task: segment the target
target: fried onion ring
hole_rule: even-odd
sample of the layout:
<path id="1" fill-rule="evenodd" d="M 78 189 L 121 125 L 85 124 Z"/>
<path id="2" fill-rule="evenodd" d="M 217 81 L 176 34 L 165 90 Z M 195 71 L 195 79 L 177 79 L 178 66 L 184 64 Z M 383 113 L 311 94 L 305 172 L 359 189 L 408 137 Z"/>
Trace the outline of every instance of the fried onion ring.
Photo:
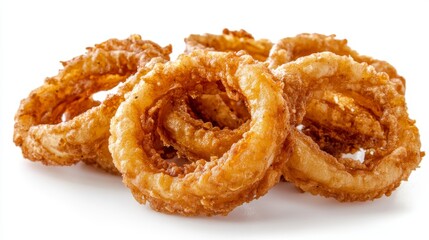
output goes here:
<path id="1" fill-rule="evenodd" d="M 197 50 L 187 55 L 181 55 L 176 61 L 156 65 L 141 81 L 121 105 L 111 123 L 110 149 L 116 166 L 122 174 L 124 183 L 130 188 L 136 200 L 142 203 L 149 201 L 152 208 L 158 211 L 188 215 L 205 215 L 226 214 L 239 205 L 265 194 L 279 179 L 278 166 L 274 166 L 289 130 L 287 107 L 281 93 L 281 88 L 273 79 L 271 74 L 263 64 L 255 61 L 248 55 Z M 221 82 L 226 89 L 243 97 L 250 110 L 249 130 L 220 157 L 210 156 L 210 159 L 202 159 L 180 166 L 163 158 L 156 150 L 156 123 L 159 110 L 167 102 L 171 101 L 171 97 L 180 94 L 191 94 L 202 85 L 212 82 Z M 190 131 L 184 134 L 195 135 L 199 132 Z"/>
<path id="2" fill-rule="evenodd" d="M 314 97 L 307 103 L 295 101 L 301 105 L 294 107 L 297 114 L 292 115 L 291 123 L 302 122 L 303 126 L 303 132 L 312 137 L 322 149 L 336 156 L 340 156 L 343 153 L 352 153 L 358 150 L 358 146 L 370 139 L 381 134 L 374 134 L 377 129 L 377 122 L 371 117 L 371 113 L 367 112 L 365 108 L 361 108 L 356 104 L 348 109 L 343 106 L 350 106 L 356 100 L 348 96 L 346 96 L 342 93 L 329 90 L 313 94 L 320 97 Z M 338 55 L 349 56 L 358 62 L 364 62 L 372 66 L 379 72 L 385 72 L 389 75 L 389 79 L 395 86 L 398 92 L 405 95 L 405 80 L 402 76 L 398 75 L 396 69 L 387 62 L 374 59 L 370 57 L 361 55 L 347 45 L 347 39 L 340 40 L 335 38 L 335 35 L 309 34 L 304 33 L 296 36 L 282 39 L 273 46 L 268 61 L 270 68 L 274 69 L 283 64 L 294 61 L 300 57 L 306 56 L 314 53 L 326 51 L 332 52 Z M 374 122 L 372 132 L 365 130 L 366 126 L 360 125 L 358 121 Z M 336 117 L 335 122 L 328 118 L 334 115 Z M 356 126 L 354 129 L 349 126 Z"/>
<path id="3" fill-rule="evenodd" d="M 126 89 L 131 90 L 131 86 L 123 86 L 118 96 L 111 96 L 101 103 L 92 99 L 93 94 L 100 91 L 108 90 L 123 82 L 135 73 L 139 67 L 143 67 L 150 59 L 157 57 L 168 59 L 168 55 L 171 51 L 171 45 L 163 49 L 154 42 L 142 40 L 139 35 L 133 35 L 126 40 L 111 39 L 88 49 L 87 54 L 74 58 L 67 62 L 62 62 L 64 69 L 60 71 L 58 75 L 46 79 L 44 84 L 30 93 L 29 97 L 23 100 L 15 116 L 15 122 L 14 141 L 16 145 L 22 147 L 23 156 L 33 161 L 39 161 L 48 165 L 70 165 L 82 160 L 88 163 L 97 165 L 110 172 L 117 172 L 112 162 L 107 147 L 109 133 L 110 119 L 114 114 Z"/>
<path id="4" fill-rule="evenodd" d="M 314 91 L 322 89 L 341 92 L 353 98 L 357 104 L 366 109 L 380 125 L 382 136 L 373 141 L 366 142 L 366 157 L 363 163 L 347 158 L 337 158 L 321 150 L 317 144 L 309 137 L 295 129 L 291 131 L 290 142 L 292 150 L 291 156 L 284 166 L 284 177 L 303 190 L 311 193 L 335 198 L 340 201 L 363 201 L 390 195 L 393 190 L 399 186 L 402 180 L 407 180 L 412 170 L 418 167 L 424 153 L 420 151 L 421 144 L 418 130 L 414 124 L 414 120 L 409 120 L 404 95 L 397 92 L 395 83 L 389 80 L 389 76 L 385 73 L 381 73 L 365 63 L 359 64 L 349 57 L 339 56 L 328 52 L 310 55 L 281 66 L 274 71 L 275 75 L 285 83 L 285 92 L 291 94 L 299 92 L 298 97 L 293 98 L 305 105 L 313 96 Z M 361 122 L 354 124 L 361 128 L 367 127 L 367 131 L 372 131 L 374 122 L 365 117 Z M 291 107 L 296 105 L 292 102 Z"/>

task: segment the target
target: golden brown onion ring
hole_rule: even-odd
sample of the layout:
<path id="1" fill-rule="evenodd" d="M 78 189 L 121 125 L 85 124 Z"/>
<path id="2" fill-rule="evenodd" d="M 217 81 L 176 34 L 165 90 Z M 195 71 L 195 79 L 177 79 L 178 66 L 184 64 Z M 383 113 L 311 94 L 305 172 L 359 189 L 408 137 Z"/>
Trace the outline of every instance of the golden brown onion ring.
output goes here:
<path id="1" fill-rule="evenodd" d="M 357 100 L 342 93 L 330 90 L 325 92 L 313 93 L 319 97 L 314 97 L 307 103 L 296 101 L 301 106 L 295 106 L 296 114 L 292 115 L 291 123 L 303 122 L 303 131 L 313 139 L 323 149 L 336 156 L 340 156 L 343 153 L 350 153 L 358 150 L 357 145 L 365 146 L 364 142 L 374 140 L 377 135 L 373 132 L 380 128 L 371 129 L 374 131 L 368 134 L 365 130 L 368 126 L 359 125 L 359 121 L 371 121 L 371 114 L 364 108 L 356 107 L 345 109 L 343 102 L 350 104 Z M 396 69 L 387 62 L 374 59 L 370 57 L 361 55 L 347 45 L 347 40 L 340 40 L 335 38 L 335 35 L 309 34 L 304 33 L 296 36 L 282 39 L 273 46 L 268 61 L 270 68 L 274 69 L 281 65 L 307 55 L 318 52 L 329 51 L 338 55 L 351 56 L 356 62 L 364 62 L 372 66 L 378 71 L 387 73 L 398 92 L 405 94 L 405 79 L 397 74 Z M 337 117 L 334 121 L 329 120 L 330 116 Z M 351 129 L 352 125 L 357 127 Z"/>
<path id="2" fill-rule="evenodd" d="M 263 64 L 255 62 L 250 56 L 232 53 L 210 52 L 197 50 L 187 55 L 181 55 L 176 61 L 157 65 L 146 75 L 121 105 L 111 123 L 110 149 L 115 165 L 123 175 L 123 181 L 131 190 L 136 200 L 142 203 L 148 201 L 155 210 L 170 213 L 179 213 L 185 215 L 203 215 L 226 214 L 239 205 L 265 194 L 279 179 L 278 169 L 273 166 L 283 145 L 284 139 L 288 133 L 288 112 L 278 84 L 274 82 L 271 74 Z M 156 113 L 165 101 L 169 101 L 174 92 L 188 93 L 207 83 L 220 81 L 229 91 L 240 94 L 249 106 L 251 117 L 249 129 L 240 140 L 233 144 L 229 150 L 219 158 L 213 157 L 208 161 L 203 159 L 181 166 L 163 159 L 155 149 L 156 127 Z"/>
<path id="3" fill-rule="evenodd" d="M 124 40 L 112 39 L 88 49 L 86 54 L 75 58 L 67 62 L 63 62 L 64 69 L 60 71 L 58 76 L 47 78 L 44 84 L 30 93 L 29 97 L 22 101 L 15 118 L 14 143 L 21 147 L 24 157 L 50 165 L 70 165 L 82 160 L 89 163 L 98 165 L 108 171 L 117 172 L 112 163 L 110 155 L 107 150 L 107 144 L 109 133 L 110 119 L 115 112 L 126 89 L 130 90 L 132 86 L 123 86 L 120 95 L 108 97 L 101 105 L 90 98 L 94 93 L 112 88 L 127 79 L 152 58 L 157 57 L 168 59 L 168 55 L 171 51 L 171 46 L 164 48 L 159 47 L 156 43 L 142 40 L 139 35 L 133 35 L 129 38 Z"/>
<path id="4" fill-rule="evenodd" d="M 368 56 L 361 55 L 356 51 L 350 48 L 347 44 L 347 39 L 336 39 L 334 35 L 312 34 L 304 33 L 293 37 L 284 38 L 277 42 L 272 48 L 267 62 L 269 63 L 270 68 L 274 69 L 284 64 L 295 60 L 301 57 L 309 55 L 313 53 L 328 51 L 343 56 L 350 56 L 356 61 L 361 63 L 364 62 L 374 67 L 379 72 L 385 72 L 389 75 L 390 79 L 395 85 L 398 91 L 403 94 L 405 93 L 405 80 L 402 76 L 398 75 L 396 70 L 392 65 L 385 61 L 374 59 Z"/>
<path id="5" fill-rule="evenodd" d="M 297 130 L 293 130 L 289 140 L 292 148 L 291 156 L 284 166 L 284 175 L 287 180 L 292 182 L 303 190 L 316 194 L 335 198 L 341 201 L 360 201 L 369 200 L 390 194 L 393 190 L 399 186 L 402 180 L 407 180 L 412 170 L 418 167 L 424 153 L 420 152 L 421 143 L 418 130 L 408 115 L 404 95 L 399 93 L 386 73 L 377 72 L 373 67 L 355 62 L 352 58 L 336 55 L 332 53 L 327 52 L 310 55 L 284 65 L 274 71 L 275 75 L 284 81 L 285 93 L 300 93 L 295 99 L 305 104 L 312 98 L 312 92 L 322 90 L 341 92 L 353 97 L 356 102 L 367 103 L 360 106 L 366 108 L 379 123 L 384 134 L 381 140 L 367 142 L 366 157 L 364 162 L 360 163 L 351 159 L 336 158 L 320 149 L 318 145 L 309 137 Z M 374 123 L 362 117 L 362 122 L 358 123 L 359 127 L 365 126 L 370 130 Z M 296 106 L 293 102 L 290 106 Z"/>
<path id="6" fill-rule="evenodd" d="M 231 31 L 225 28 L 222 35 L 208 34 L 209 33 L 202 35 L 192 34 L 185 39 L 186 47 L 186 52 L 191 52 L 196 49 L 206 49 L 225 52 L 232 51 L 236 52 L 242 50 L 246 51 L 250 55 L 255 59 L 261 61 L 265 61 L 268 56 L 273 44 L 267 39 L 263 39 L 255 40 L 253 36 L 249 33 L 242 29 L 238 31 Z"/>

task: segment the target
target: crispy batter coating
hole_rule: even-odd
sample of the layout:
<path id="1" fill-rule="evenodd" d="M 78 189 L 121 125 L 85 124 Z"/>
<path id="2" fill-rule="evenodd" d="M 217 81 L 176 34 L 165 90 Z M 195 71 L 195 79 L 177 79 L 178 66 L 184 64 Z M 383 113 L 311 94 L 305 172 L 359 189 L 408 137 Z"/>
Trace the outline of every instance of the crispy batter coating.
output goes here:
<path id="1" fill-rule="evenodd" d="M 326 35 L 314 33 L 314 34 L 303 33 L 293 37 L 284 38 L 277 42 L 272 48 L 267 62 L 269 63 L 270 68 L 275 69 L 281 65 L 295 60 L 301 57 L 315 53 L 327 51 L 343 56 L 350 56 L 356 61 L 361 63 L 364 62 L 374 67 L 378 72 L 385 72 L 390 76 L 390 81 L 394 82 L 396 89 L 403 94 L 405 93 L 405 80 L 402 76 L 398 75 L 396 70 L 392 65 L 385 61 L 374 59 L 368 56 L 361 55 L 356 51 L 350 48 L 347 44 L 347 39 L 336 39 L 334 35 Z"/>
<path id="2" fill-rule="evenodd" d="M 149 201 L 152 208 L 158 211 L 188 215 L 205 215 L 226 214 L 243 203 L 263 195 L 279 180 L 280 174 L 277 160 L 285 138 L 289 131 L 287 107 L 281 93 L 281 87 L 273 79 L 271 74 L 263 64 L 257 62 L 247 55 L 196 50 L 188 55 L 181 55 L 177 61 L 156 65 L 141 81 L 121 105 L 111 123 L 111 134 L 109 148 L 112 154 L 114 163 L 123 175 L 123 181 L 131 190 L 136 200 L 142 203 Z M 179 165 L 164 158 L 157 152 L 156 134 L 157 116 L 165 101 L 170 101 L 177 91 L 189 94 L 204 85 L 213 82 L 220 82 L 230 91 L 242 95 L 249 107 L 251 117 L 249 130 L 220 157 L 213 157 Z M 191 130 L 185 134 L 195 135 L 198 133 Z"/>
<path id="3" fill-rule="evenodd" d="M 203 94 L 193 99 L 192 98 L 188 101 L 192 111 L 196 114 L 205 122 L 210 122 L 217 126 L 221 128 L 226 127 L 231 129 L 235 129 L 239 127 L 250 118 L 250 116 L 245 105 L 244 101 L 236 101 L 229 99 L 225 91 L 217 94 Z"/>
<path id="4" fill-rule="evenodd" d="M 88 163 L 96 165 L 110 172 L 117 173 L 112 163 L 107 147 L 109 132 L 110 120 L 120 102 L 120 96 L 110 96 L 102 103 L 93 100 L 92 95 L 97 92 L 110 89 L 123 82 L 135 73 L 140 66 L 144 66 L 151 58 L 158 57 L 168 59 L 168 55 L 171 51 L 171 47 L 161 48 L 154 42 L 142 40 L 139 35 L 133 35 L 124 40 L 111 39 L 94 47 L 87 48 L 87 53 L 66 62 L 62 62 L 64 68 L 56 76 L 47 78 L 42 86 L 32 91 L 28 97 L 22 101 L 15 117 L 14 141 L 16 145 L 22 147 L 23 156 L 33 161 L 39 161 L 48 165 L 71 165 L 82 160 Z M 122 88 L 122 96 L 126 88 L 130 91 L 130 86 Z"/>
<path id="5" fill-rule="evenodd" d="M 158 128 L 158 132 L 164 143 L 174 147 L 182 155 L 192 159 L 210 159 L 211 156 L 220 157 L 236 142 L 242 138 L 243 134 L 249 130 L 249 122 L 242 123 L 234 129 L 214 127 L 211 122 L 205 122 L 201 119 L 196 118 L 191 116 L 189 112 L 188 105 L 184 99 L 179 99 L 175 98 L 167 104 L 165 104 L 159 114 Z M 211 116 L 220 116 L 214 110 Z M 218 109 L 217 106 L 212 105 L 210 109 Z M 233 117 L 224 116 L 228 119 L 234 120 Z M 208 103 L 206 100 L 202 102 Z M 211 147 L 207 148 L 208 144 Z M 219 117 L 214 117 L 218 119 Z"/>
<path id="6" fill-rule="evenodd" d="M 242 29 L 238 31 L 231 31 L 225 28 L 222 35 L 208 34 L 209 33 L 202 35 L 192 34 L 185 39 L 186 47 L 186 52 L 191 52 L 196 49 L 207 49 L 224 52 L 233 51 L 235 52 L 243 50 L 245 51 L 255 59 L 261 61 L 265 61 L 268 56 L 273 44 L 268 39 L 263 39 L 255 40 L 253 36 L 249 33 Z"/>
<path id="7" fill-rule="evenodd" d="M 304 118 L 302 122 L 303 127 L 302 132 L 311 137 L 319 146 L 323 150 L 334 156 L 339 157 L 345 153 L 353 153 L 357 151 L 361 148 L 368 149 L 376 142 L 381 141 L 384 135 L 382 127 L 376 117 L 371 113 L 371 109 L 366 107 L 372 105 L 368 102 L 356 97 L 345 95 L 348 93 L 342 93 L 330 91 L 317 91 L 312 94 L 311 99 L 308 99 Z"/>

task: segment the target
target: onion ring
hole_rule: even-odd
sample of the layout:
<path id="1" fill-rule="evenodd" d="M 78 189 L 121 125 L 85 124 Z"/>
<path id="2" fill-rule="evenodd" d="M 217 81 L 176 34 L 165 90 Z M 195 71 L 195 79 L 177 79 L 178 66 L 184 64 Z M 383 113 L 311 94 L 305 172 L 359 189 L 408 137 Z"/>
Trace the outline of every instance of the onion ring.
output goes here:
<path id="1" fill-rule="evenodd" d="M 319 97 L 314 97 L 307 103 L 300 101 L 294 101 L 301 106 L 295 106 L 296 114 L 292 115 L 291 121 L 293 125 L 297 122 L 302 122 L 303 126 L 303 132 L 312 137 L 322 149 L 336 156 L 340 156 L 343 153 L 351 153 L 358 150 L 358 144 L 365 148 L 362 144 L 375 136 L 381 136 L 373 131 L 377 130 L 377 123 L 365 109 L 355 105 L 346 110 L 343 106 L 350 106 L 356 100 L 339 92 L 330 91 L 313 93 Z M 268 61 L 270 68 L 274 69 L 281 65 L 295 60 L 301 57 L 314 53 L 326 51 L 332 52 L 338 55 L 349 56 L 358 62 L 364 62 L 372 66 L 378 71 L 387 73 L 398 92 L 405 95 L 405 80 L 402 76 L 398 75 L 396 69 L 387 62 L 374 59 L 370 57 L 361 55 L 347 45 L 347 39 L 340 40 L 335 38 L 335 35 L 309 34 L 304 33 L 296 36 L 282 39 L 273 46 Z M 359 121 L 373 122 L 374 129 L 370 132 L 366 129 L 368 126 L 359 125 Z M 333 115 L 336 116 L 335 122 L 328 118 Z M 358 127 L 350 128 L 352 125 Z"/>
<path id="2" fill-rule="evenodd" d="M 272 79 L 272 75 L 262 63 L 255 62 L 250 56 L 233 53 L 210 52 L 197 50 L 187 55 L 181 55 L 176 61 L 157 65 L 145 76 L 121 105 L 111 123 L 110 149 L 115 165 L 123 175 L 123 181 L 131 190 L 136 200 L 142 203 L 149 201 L 154 210 L 170 213 L 179 213 L 185 215 L 205 215 L 226 214 L 239 205 L 265 194 L 279 179 L 279 174 L 274 164 L 289 131 L 287 107 L 281 93 L 281 87 Z M 177 92 L 186 94 L 207 83 L 220 81 L 229 90 L 242 96 L 250 109 L 251 117 L 249 129 L 238 142 L 234 143 L 229 150 L 219 158 L 203 159 L 181 166 L 163 159 L 155 148 L 157 110 Z"/>
<path id="3" fill-rule="evenodd" d="M 40 161 L 47 165 L 70 165 L 82 161 L 99 166 L 107 171 L 117 173 L 110 156 L 107 147 L 109 133 L 110 119 L 114 114 L 126 89 L 130 90 L 132 86 L 123 86 L 118 96 L 109 96 L 102 104 L 92 99 L 94 93 L 110 89 L 127 79 L 151 59 L 157 57 L 168 59 L 168 55 L 171 51 L 171 46 L 163 48 L 150 41 L 143 41 L 139 35 L 134 35 L 124 40 L 112 39 L 88 49 L 87 54 L 74 58 L 67 62 L 62 62 L 64 69 L 56 76 L 47 78 L 44 84 L 30 93 L 29 97 L 23 100 L 15 116 L 15 122 L 14 141 L 16 145 L 21 147 L 24 157 L 34 161 Z"/>
<path id="4" fill-rule="evenodd" d="M 404 96 L 396 90 L 396 85 L 389 78 L 387 74 L 378 72 L 372 67 L 368 67 L 365 63 L 359 64 L 351 58 L 327 52 L 313 54 L 281 66 L 274 71 L 275 75 L 284 81 L 286 93 L 306 93 L 294 99 L 305 104 L 312 96 L 312 91 L 323 89 L 339 91 L 350 96 L 368 110 L 380 124 L 384 134 L 383 141 L 378 140 L 370 142 L 371 148 L 366 150 L 368 156 L 363 163 L 348 158 L 336 158 L 320 150 L 319 146 L 309 137 L 297 130 L 293 130 L 289 141 L 293 150 L 289 159 L 284 166 L 284 177 L 303 190 L 311 193 L 335 198 L 340 201 L 363 201 L 390 195 L 393 190 L 399 186 L 402 180 L 407 180 L 412 170 L 418 167 L 424 153 L 420 151 L 421 144 L 418 130 L 415 126 L 413 121 L 409 119 Z M 372 127 L 372 121 L 368 122 L 358 123 L 368 127 Z"/>

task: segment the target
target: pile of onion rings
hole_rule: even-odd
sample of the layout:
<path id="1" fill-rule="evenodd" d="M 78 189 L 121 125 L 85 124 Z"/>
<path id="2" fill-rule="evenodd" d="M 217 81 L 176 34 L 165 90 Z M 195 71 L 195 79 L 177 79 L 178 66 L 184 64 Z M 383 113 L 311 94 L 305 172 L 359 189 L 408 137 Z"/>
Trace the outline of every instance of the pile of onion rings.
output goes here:
<path id="1" fill-rule="evenodd" d="M 186 215 L 225 215 L 241 204 L 263 196 L 282 179 L 292 183 L 305 192 L 346 201 L 366 201 L 389 195 L 418 167 L 423 156 L 418 129 L 408 115 L 405 97 L 405 80 L 390 63 L 359 54 L 347 45 L 347 40 L 336 39 L 334 35 L 304 34 L 282 39 L 274 44 L 268 39 L 255 40 L 246 30 L 232 31 L 225 29 L 222 34 L 191 35 L 185 39 L 186 51 L 175 60 L 170 61 L 171 45 L 163 48 L 153 42 L 141 40 L 140 36 L 134 35 L 125 40 L 111 39 L 88 49 L 86 54 L 63 63 L 64 68 L 57 76 L 49 78 L 22 101 L 15 118 L 14 143 L 21 147 L 24 157 L 50 165 L 71 165 L 80 161 L 97 166 L 109 172 L 122 175 L 123 181 L 138 202 L 147 203 L 158 212 Z M 116 86 L 116 93 L 108 95 L 104 101 L 95 100 L 93 95 L 97 92 L 111 89 Z M 359 160 L 352 155 L 361 154 Z"/>

